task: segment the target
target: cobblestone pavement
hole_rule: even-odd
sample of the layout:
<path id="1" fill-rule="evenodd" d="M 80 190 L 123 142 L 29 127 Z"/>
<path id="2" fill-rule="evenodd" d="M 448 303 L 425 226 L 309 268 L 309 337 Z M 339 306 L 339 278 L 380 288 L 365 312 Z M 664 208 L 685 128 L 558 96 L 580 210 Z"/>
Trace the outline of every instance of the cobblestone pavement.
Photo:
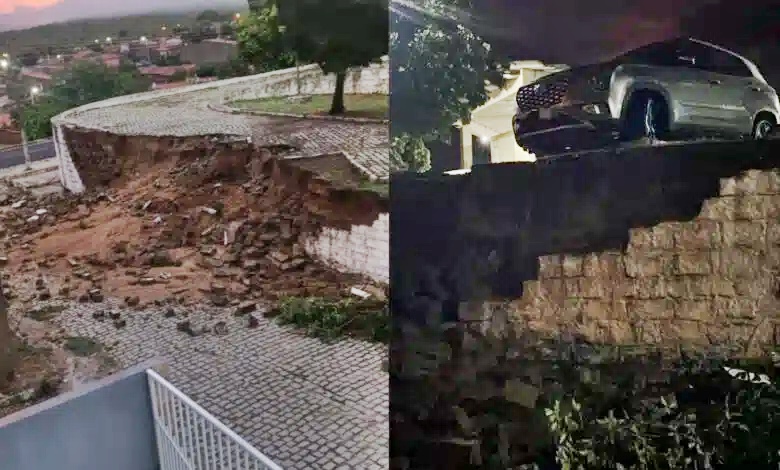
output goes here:
<path id="1" fill-rule="evenodd" d="M 223 91 L 218 88 L 181 93 L 133 103 L 83 111 L 69 117 L 67 121 L 81 127 L 128 135 L 170 136 L 213 135 L 219 134 L 251 137 L 255 143 L 281 143 L 299 147 L 301 156 L 311 156 L 342 151 L 363 171 L 376 178 L 384 179 L 389 177 L 389 132 L 387 124 L 378 124 L 316 119 L 304 119 L 234 114 L 210 109 L 209 104 L 218 104 L 223 98 Z"/>
<path id="2" fill-rule="evenodd" d="M 196 328 L 212 325 L 220 320 L 228 322 L 228 333 L 221 337 L 211 332 L 194 338 L 176 330 L 176 324 L 182 320 L 185 309 L 177 306 L 178 317 L 165 318 L 164 308 L 133 312 L 108 304 L 74 304 L 55 320 L 71 336 L 91 337 L 104 345 L 122 368 L 153 358 L 163 358 L 170 366 L 169 380 L 261 451 L 286 469 L 385 469 L 389 466 L 388 403 L 388 377 L 381 367 L 386 354 L 386 347 L 350 340 L 329 344 L 301 335 L 265 319 L 257 312 L 260 327 L 251 330 L 228 310 L 205 307 L 186 316 Z M 128 324 L 119 330 L 110 321 L 102 322 L 94 319 L 92 313 L 109 309 L 121 311 Z"/>

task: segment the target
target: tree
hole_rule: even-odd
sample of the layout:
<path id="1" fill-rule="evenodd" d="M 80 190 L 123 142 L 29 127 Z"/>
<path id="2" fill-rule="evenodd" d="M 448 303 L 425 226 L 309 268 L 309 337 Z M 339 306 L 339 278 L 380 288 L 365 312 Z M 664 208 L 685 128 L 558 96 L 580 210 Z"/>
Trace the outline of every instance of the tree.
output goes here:
<path id="1" fill-rule="evenodd" d="M 53 81 L 54 85 L 47 90 L 47 95 L 40 98 L 33 104 L 27 105 L 20 113 L 21 123 L 30 139 L 39 139 L 51 135 L 51 118 L 69 109 L 93 102 L 102 100 L 117 96 L 149 90 L 149 82 L 135 70 L 129 71 L 118 71 L 101 64 L 85 62 L 76 65 L 69 70 L 55 76 Z"/>
<path id="2" fill-rule="evenodd" d="M 350 67 L 365 66 L 388 53 L 388 0 L 276 0 L 280 24 L 284 26 L 284 34 L 289 45 L 300 61 L 318 63 L 325 73 L 336 73 L 336 82 L 330 114 L 341 114 L 345 113 L 344 100 L 344 89 L 347 71 Z"/>
<path id="3" fill-rule="evenodd" d="M 24 66 L 33 66 L 37 64 L 40 59 L 40 54 L 36 52 L 28 52 L 21 54 L 18 58 L 19 62 Z"/>
<path id="4" fill-rule="evenodd" d="M 275 6 L 271 6 L 251 13 L 240 22 L 237 33 L 237 40 L 239 48 L 239 56 L 246 62 L 251 64 L 260 72 L 287 68 L 295 65 L 295 57 L 286 46 L 281 26 L 278 20 L 278 11 Z"/>
<path id="5" fill-rule="evenodd" d="M 472 110 L 487 101 L 486 81 L 498 81 L 500 68 L 494 62 L 489 44 L 467 27 L 472 7 L 470 0 L 416 0 L 411 4 L 394 3 L 390 16 L 392 27 L 390 42 L 392 97 L 391 104 L 391 133 L 396 165 L 414 171 L 427 171 L 430 167 L 430 154 L 425 143 L 436 140 L 447 141 L 456 122 L 468 122 Z"/>
<path id="6" fill-rule="evenodd" d="M 34 140 L 44 138 L 51 135 L 51 119 L 61 113 L 67 110 L 68 106 L 64 103 L 47 97 L 43 97 L 33 105 L 28 106 L 22 109 L 19 117 L 23 128 L 28 138 Z"/>
<path id="7" fill-rule="evenodd" d="M 204 10 L 195 17 L 198 22 L 219 22 L 223 17 L 218 11 L 212 10 Z"/>

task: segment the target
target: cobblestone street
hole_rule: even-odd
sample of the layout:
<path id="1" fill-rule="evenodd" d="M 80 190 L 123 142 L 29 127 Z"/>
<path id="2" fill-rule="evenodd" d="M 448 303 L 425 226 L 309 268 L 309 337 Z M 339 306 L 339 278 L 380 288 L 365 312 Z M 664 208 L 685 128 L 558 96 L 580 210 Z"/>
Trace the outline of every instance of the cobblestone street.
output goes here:
<path id="1" fill-rule="evenodd" d="M 176 331 L 176 325 L 183 317 L 184 307 L 177 308 L 178 316 L 167 318 L 162 308 L 140 312 L 121 311 L 128 324 L 119 330 L 110 322 L 101 322 L 93 318 L 93 313 L 109 308 L 120 311 L 117 305 L 75 304 L 60 315 L 57 322 L 69 335 L 89 337 L 105 345 L 120 367 L 127 367 L 152 358 L 162 358 L 170 367 L 169 380 L 285 469 L 384 469 L 388 467 L 388 377 L 381 367 L 386 354 L 386 347 L 350 340 L 328 345 L 280 326 L 256 313 L 261 325 L 253 330 L 246 327 L 245 319 L 234 317 L 229 309 L 206 308 L 186 315 L 195 327 L 210 326 L 220 320 L 227 322 L 229 331 L 223 337 L 210 333 L 195 337 Z"/>

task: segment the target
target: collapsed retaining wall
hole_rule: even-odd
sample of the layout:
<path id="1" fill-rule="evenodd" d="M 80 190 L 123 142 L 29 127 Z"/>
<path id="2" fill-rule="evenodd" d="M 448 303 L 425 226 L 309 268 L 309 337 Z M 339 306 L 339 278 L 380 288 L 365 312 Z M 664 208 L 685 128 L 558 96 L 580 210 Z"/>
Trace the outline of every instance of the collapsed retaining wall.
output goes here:
<path id="1" fill-rule="evenodd" d="M 777 323 L 780 309 L 780 142 L 761 142 L 648 148 L 589 156 L 581 159 L 477 167 L 467 176 L 426 178 L 405 176 L 393 180 L 391 238 L 394 316 L 419 322 L 423 319 L 477 321 L 500 332 L 520 328 L 556 335 L 568 333 L 596 343 L 709 344 L 731 343 L 748 347 L 775 343 L 778 339 Z"/>
<path id="2" fill-rule="evenodd" d="M 244 141 L 215 136 L 185 137 L 120 136 L 91 130 L 70 128 L 65 130 L 65 136 L 71 144 L 72 162 L 86 185 L 95 188 L 121 184 L 133 180 L 163 162 L 192 162 L 205 155 L 223 163 L 216 176 L 233 182 L 256 176 L 259 171 L 271 177 L 277 186 L 304 195 L 308 211 L 316 216 L 320 227 L 309 234 L 301 243 L 309 256 L 343 272 L 361 274 L 377 282 L 387 283 L 389 278 L 389 250 L 388 201 L 373 192 L 347 188 L 336 188 L 313 173 L 272 156 L 273 149 L 256 147 Z"/>
<path id="3" fill-rule="evenodd" d="M 335 74 L 324 75 L 318 65 L 308 65 L 302 67 L 279 70 L 251 76 L 209 82 L 173 89 L 148 92 L 118 97 L 90 104 L 70 110 L 52 119 L 55 148 L 60 164 L 60 175 L 63 186 L 70 191 L 76 193 L 84 191 L 85 185 L 71 159 L 71 144 L 67 138 L 67 128 L 77 128 L 108 131 L 103 119 L 91 119 L 90 114 L 109 108 L 126 106 L 129 113 L 132 106 L 153 106 L 168 107 L 167 101 L 192 101 L 193 105 L 180 115 L 175 113 L 173 120 L 194 120 L 209 128 L 208 132 L 192 131 L 199 126 L 163 126 L 154 122 L 145 127 L 141 126 L 131 131 L 119 132 L 125 135 L 185 136 L 215 134 L 249 137 L 247 127 L 230 124 L 221 125 L 221 121 L 231 120 L 231 115 L 208 110 L 203 103 L 217 105 L 231 101 L 254 99 L 272 96 L 289 96 L 299 94 L 331 94 L 335 88 Z M 378 94 L 389 94 L 389 68 L 386 58 L 381 63 L 350 71 L 345 86 L 345 93 Z M 198 121 L 192 114 L 204 115 L 208 113 L 215 115 Z"/>

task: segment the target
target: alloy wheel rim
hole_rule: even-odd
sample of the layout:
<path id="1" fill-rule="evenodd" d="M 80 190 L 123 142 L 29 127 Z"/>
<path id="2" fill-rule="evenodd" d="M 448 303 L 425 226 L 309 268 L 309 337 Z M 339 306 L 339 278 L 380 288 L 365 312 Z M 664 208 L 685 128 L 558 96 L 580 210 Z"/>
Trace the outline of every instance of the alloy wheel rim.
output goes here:
<path id="1" fill-rule="evenodd" d="M 757 124 L 756 129 L 756 138 L 761 139 L 766 138 L 770 131 L 772 126 L 772 123 L 766 120 L 762 120 Z"/>

